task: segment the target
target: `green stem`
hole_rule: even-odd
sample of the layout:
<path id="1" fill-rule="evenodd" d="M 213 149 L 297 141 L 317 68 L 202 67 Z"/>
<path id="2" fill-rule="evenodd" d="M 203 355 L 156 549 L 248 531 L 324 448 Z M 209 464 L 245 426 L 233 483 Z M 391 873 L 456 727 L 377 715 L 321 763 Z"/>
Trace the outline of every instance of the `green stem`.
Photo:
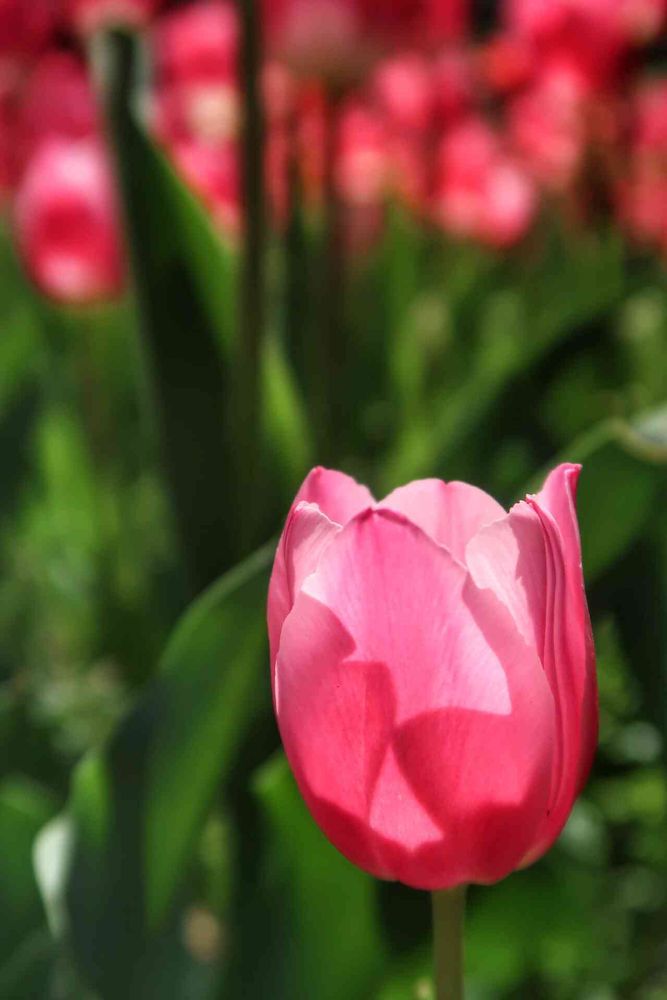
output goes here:
<path id="1" fill-rule="evenodd" d="M 294 367 L 305 394 L 312 390 L 314 384 L 311 379 L 313 338 L 308 335 L 310 328 L 311 295 L 309 285 L 309 258 L 303 216 L 303 196 L 300 172 L 298 141 L 298 110 L 293 107 L 289 113 L 287 124 L 288 161 L 287 168 L 288 204 L 284 246 L 285 250 L 284 288 L 285 336 L 289 359 Z"/>
<path id="2" fill-rule="evenodd" d="M 466 886 L 461 886 L 454 889 L 432 892 L 435 994 L 436 1000 L 463 1000 L 463 970 L 464 966 L 463 953 L 463 936 Z"/>
<path id="3" fill-rule="evenodd" d="M 265 257 L 266 231 L 264 177 L 264 147 L 265 125 L 260 89 L 262 39 L 257 0 L 240 0 L 242 35 L 240 66 L 242 92 L 244 96 L 244 123 L 242 139 L 242 184 L 244 215 L 244 245 L 241 281 L 238 352 L 239 380 L 236 435 L 240 444 L 238 474 L 239 495 L 243 506 L 242 531 L 244 547 L 250 547 L 255 541 L 257 509 L 247 507 L 251 497 L 258 496 L 260 421 L 260 371 L 265 313 Z"/>
<path id="4" fill-rule="evenodd" d="M 319 341 L 319 383 L 320 405 L 319 432 L 321 436 L 319 444 L 321 461 L 335 464 L 339 456 L 345 401 L 342 383 L 345 361 L 345 263 L 342 206 L 337 183 L 336 170 L 341 98 L 339 94 L 332 92 L 327 95 L 325 132 L 324 219 L 325 232 L 324 237 L 323 273 Z"/>

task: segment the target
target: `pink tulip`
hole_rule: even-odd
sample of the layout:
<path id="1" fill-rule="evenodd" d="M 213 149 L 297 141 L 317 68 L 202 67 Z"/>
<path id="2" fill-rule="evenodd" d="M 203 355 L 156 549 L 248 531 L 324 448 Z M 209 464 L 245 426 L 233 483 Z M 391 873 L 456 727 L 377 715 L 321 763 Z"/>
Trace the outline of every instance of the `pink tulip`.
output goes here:
<path id="1" fill-rule="evenodd" d="M 386 190 L 389 166 L 388 161 L 387 139 L 381 120 L 369 107 L 358 101 L 352 101 L 345 109 L 340 118 L 337 149 L 336 178 L 339 193 L 344 202 L 354 205 L 367 205 L 381 202 Z"/>
<path id="2" fill-rule="evenodd" d="M 177 8 L 161 17 L 156 23 L 153 35 L 153 52 L 156 68 L 156 102 L 158 130 L 163 137 L 178 140 L 193 139 L 209 144 L 224 144 L 238 132 L 241 112 L 237 78 L 238 26 L 237 12 L 232 2 L 201 0 L 187 7 Z"/>
<path id="3" fill-rule="evenodd" d="M 524 236 L 533 222 L 537 207 L 536 189 L 530 177 L 503 149 L 498 137 L 483 119 L 469 119 L 446 134 L 440 146 L 433 203 L 433 215 L 443 227 L 457 237 L 477 240 L 489 246 L 501 248 L 512 245 Z"/>
<path id="4" fill-rule="evenodd" d="M 339 472 L 317 469 L 310 473 L 298 493 L 279 544 L 269 590 L 268 615 L 274 703 L 284 747 L 304 799 L 323 832 L 348 859 L 374 875 L 432 891 L 469 882 L 491 883 L 539 858 L 557 838 L 589 773 L 597 739 L 597 702 L 593 647 L 583 582 L 575 500 L 579 466 L 561 465 L 549 475 L 541 492 L 515 505 L 508 513 L 484 491 L 462 483 L 421 480 L 396 490 L 378 504 L 367 489 Z"/>
<path id="5" fill-rule="evenodd" d="M 383 61 L 377 68 L 373 81 L 374 98 L 396 128 L 406 131 L 424 131 L 432 126 L 436 111 L 436 105 L 439 95 L 436 91 L 433 71 L 430 62 L 418 53 L 404 53 Z"/>
<path id="6" fill-rule="evenodd" d="M 508 109 L 509 134 L 516 150 L 527 169 L 540 183 L 553 190 L 561 191 L 571 185 L 580 170 L 586 151 L 590 117 L 587 113 L 588 103 L 569 77 L 549 72 L 540 76 L 533 85 L 514 98 Z"/>
<path id="7" fill-rule="evenodd" d="M 232 0 L 196 0 L 188 6 L 175 9 L 163 15 L 156 23 L 154 33 L 155 56 L 160 80 L 166 83 L 182 83 L 187 81 L 210 82 L 233 78 L 236 73 L 239 31 L 237 10 Z"/>
<path id="8" fill-rule="evenodd" d="M 51 50 L 35 63 L 23 84 L 18 105 L 15 140 L 18 146 L 17 159 L 21 169 L 38 147 L 48 138 L 68 138 L 73 140 L 91 137 L 99 131 L 99 119 L 94 94 L 84 63 L 75 55 L 67 51 Z"/>
<path id="9" fill-rule="evenodd" d="M 474 71 L 474 64 L 471 51 L 460 48 L 451 48 L 443 51 L 435 61 L 434 70 L 434 81 L 436 93 L 438 118 L 443 125 L 449 125 L 472 112 L 479 93 L 479 84 Z"/>
<path id="10" fill-rule="evenodd" d="M 506 19 L 512 28 L 542 39 L 552 35 L 575 23 L 596 26 L 607 33 L 613 32 L 620 40 L 628 42 L 641 42 L 649 40 L 657 34 L 667 15 L 667 0 L 597 0 L 507 0 L 505 7 Z"/>
<path id="11" fill-rule="evenodd" d="M 616 187 L 617 211 L 622 223 L 634 238 L 644 244 L 654 245 L 667 253 L 667 78 L 658 77 L 647 81 L 641 86 L 632 103 L 628 154 L 625 159 L 623 176 Z"/>
<path id="12" fill-rule="evenodd" d="M 48 296 L 63 303 L 79 305 L 115 298 L 122 290 L 123 264 L 114 192 L 104 151 L 95 139 L 78 140 L 50 139 L 41 146 L 29 163 L 16 194 L 14 209 L 14 220 L 18 245 L 28 271 L 38 287 Z"/>

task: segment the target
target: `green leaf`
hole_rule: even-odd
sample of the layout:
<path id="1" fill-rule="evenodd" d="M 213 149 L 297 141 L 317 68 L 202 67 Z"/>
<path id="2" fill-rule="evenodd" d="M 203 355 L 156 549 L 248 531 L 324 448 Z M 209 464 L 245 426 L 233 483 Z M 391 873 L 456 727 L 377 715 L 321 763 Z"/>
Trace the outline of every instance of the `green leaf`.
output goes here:
<path id="1" fill-rule="evenodd" d="M 264 435 L 270 456 L 278 456 L 284 487 L 284 511 L 291 501 L 295 487 L 304 476 L 313 463 L 314 449 L 311 430 L 294 375 L 287 361 L 282 344 L 277 337 L 266 337 L 263 344 L 262 385 Z"/>
<path id="2" fill-rule="evenodd" d="M 273 546 L 267 546 L 214 584 L 186 613 L 167 647 L 157 677 L 105 747 L 84 759 L 75 773 L 69 809 L 76 842 L 67 887 L 69 922 L 78 963 L 103 996 L 143 996 L 153 978 L 167 939 L 176 928 L 169 922 L 196 838 L 217 787 L 224 782 L 244 733 L 258 713 L 267 712 L 270 704 L 266 665 L 265 598 Z"/>
<path id="3" fill-rule="evenodd" d="M 311 997 L 320 1000 L 368 1000 L 384 967 L 385 955 L 378 922 L 375 881 L 344 859 L 326 840 L 307 811 L 282 754 L 260 768 L 252 785 L 260 809 L 264 848 L 259 862 L 260 868 L 255 885 L 243 885 L 243 906 L 225 996 L 279 1000 Z"/>
<path id="4" fill-rule="evenodd" d="M 150 752 L 146 808 L 147 916 L 149 927 L 156 927 L 166 912 L 175 890 L 175 881 L 217 781 L 225 773 L 238 742 L 254 716 L 266 705 L 269 685 L 266 652 L 265 606 L 269 568 L 275 546 L 269 545 L 213 586 L 188 612 L 169 644 L 164 657 L 160 725 L 156 728 Z"/>
<path id="5" fill-rule="evenodd" d="M 634 680 L 641 695 L 642 716 L 654 725 L 660 735 L 663 762 L 667 760 L 667 521 L 664 516 L 664 490 L 660 504 L 641 536 L 614 573 L 610 588 L 610 603 L 613 609 L 621 645 Z"/>
<path id="6" fill-rule="evenodd" d="M 536 269 L 524 268 L 508 282 L 499 281 L 481 295 L 472 322 L 477 346 L 460 378 L 448 383 L 445 378 L 438 386 L 438 394 L 421 418 L 404 427 L 386 459 L 380 482 L 380 492 L 386 492 L 403 482 L 423 476 L 440 475 L 447 479 L 466 473 L 476 441 L 488 439 L 488 428 L 502 394 L 521 376 L 532 369 L 568 338 L 573 337 L 581 326 L 596 316 L 608 313 L 618 301 L 624 286 L 618 239 L 611 238 L 601 243 L 585 240 L 542 260 Z M 471 331 L 455 329 L 452 335 L 456 339 Z"/>
<path id="7" fill-rule="evenodd" d="M 54 803 L 50 796 L 37 786 L 23 779 L 11 778 L 4 781 L 0 787 L 0 900 L 3 916 L 0 932 L 0 996 L 12 998 L 44 996 L 52 957 L 51 945 L 46 925 L 45 915 L 32 864 L 33 843 L 41 828 L 53 815 Z"/>
<path id="8" fill-rule="evenodd" d="M 202 209 L 140 125 L 134 108 L 140 64 L 139 43 L 118 31 L 98 36 L 92 49 L 116 165 L 126 225 L 141 330 L 149 362 L 162 434 L 163 449 L 183 551 L 193 589 L 198 592 L 233 562 L 237 539 L 226 515 L 232 475 L 223 429 L 230 381 L 223 365 L 222 345 L 230 342 L 235 323 L 231 260 Z"/>
<path id="9" fill-rule="evenodd" d="M 233 401 L 239 376 L 238 309 L 238 255 L 214 228 L 211 215 L 189 188 L 143 126 L 134 103 L 140 59 L 137 43 L 117 31 L 98 39 L 98 69 L 123 203 L 141 329 L 150 365 L 161 426 L 165 458 L 183 552 L 195 592 L 207 585 L 238 558 L 248 532 L 244 530 L 251 506 L 247 496 L 238 499 L 236 490 L 249 456 L 237 453 L 244 438 Z M 271 461 L 291 491 L 310 461 L 310 436 L 297 386 L 278 342 L 263 336 L 260 356 L 262 388 L 262 435 L 270 451 Z M 269 493 L 259 488 L 257 498 L 266 504 Z"/>

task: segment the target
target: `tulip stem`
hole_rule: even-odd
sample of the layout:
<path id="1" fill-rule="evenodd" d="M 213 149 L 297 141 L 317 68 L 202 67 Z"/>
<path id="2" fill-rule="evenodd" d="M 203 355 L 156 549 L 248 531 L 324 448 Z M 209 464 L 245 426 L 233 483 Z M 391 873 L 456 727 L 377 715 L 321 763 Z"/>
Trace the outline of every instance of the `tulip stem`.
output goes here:
<path id="1" fill-rule="evenodd" d="M 336 172 L 341 106 L 341 94 L 329 91 L 326 98 L 324 185 L 324 237 L 323 278 L 320 304 L 322 325 L 319 334 L 319 383 L 318 387 L 320 412 L 318 416 L 320 439 L 318 443 L 322 461 L 332 464 L 339 460 L 342 434 L 341 425 L 345 408 L 342 380 L 345 358 L 345 291 L 346 277 L 342 212 L 343 208 L 338 188 Z"/>
<path id="2" fill-rule="evenodd" d="M 265 123 L 261 96 L 262 34 L 258 0 L 239 0 L 241 29 L 240 75 L 244 100 L 244 121 L 242 133 L 242 192 L 244 231 L 243 258 L 241 274 L 238 343 L 237 441 L 239 445 L 237 478 L 239 486 L 237 500 L 243 548 L 250 549 L 255 542 L 258 529 L 255 498 L 260 490 L 258 479 L 261 472 L 257 445 L 261 435 L 261 367 L 265 317 L 266 233 L 264 173 Z"/>
<path id="3" fill-rule="evenodd" d="M 466 886 L 460 886 L 451 890 L 436 891 L 432 893 L 435 995 L 436 1000 L 463 1000 L 463 976 L 464 958 L 463 935 Z"/>

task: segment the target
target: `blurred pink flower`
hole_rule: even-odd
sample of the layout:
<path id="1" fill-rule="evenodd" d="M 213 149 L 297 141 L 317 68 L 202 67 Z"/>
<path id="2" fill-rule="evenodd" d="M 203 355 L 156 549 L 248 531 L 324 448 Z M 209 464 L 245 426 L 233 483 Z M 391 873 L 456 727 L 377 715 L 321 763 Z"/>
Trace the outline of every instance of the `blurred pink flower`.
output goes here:
<path id="1" fill-rule="evenodd" d="M 63 15 L 67 24 L 82 35 L 89 35 L 103 27 L 115 25 L 123 25 L 139 27 L 147 23 L 157 10 L 163 0 L 60 0 Z"/>
<path id="2" fill-rule="evenodd" d="M 378 505 L 367 489 L 340 473 L 314 469 L 299 490 L 278 547 L 269 591 L 268 616 L 274 705 L 285 751 L 309 810 L 326 835 L 348 859 L 374 875 L 424 889 L 442 889 L 469 882 L 491 883 L 539 858 L 557 838 L 588 775 L 597 742 L 597 703 L 594 652 L 583 582 L 575 500 L 578 466 L 561 465 L 549 475 L 541 492 L 514 506 L 508 513 L 487 494 L 467 484 L 425 480 L 395 490 Z"/>
<path id="3" fill-rule="evenodd" d="M 53 50 L 44 55 L 32 67 L 22 86 L 16 121 L 17 155 L 22 167 L 38 146 L 49 137 L 79 139 L 94 135 L 99 127 L 99 118 L 93 92 L 84 63 L 72 52 Z"/>
<path id="4" fill-rule="evenodd" d="M 379 203 L 386 196 L 389 166 L 388 159 L 387 137 L 380 118 L 360 101 L 349 103 L 341 117 L 338 131 L 336 157 L 336 181 L 340 196 L 345 202 L 355 205 Z"/>
<path id="5" fill-rule="evenodd" d="M 659 173 L 636 165 L 629 176 L 619 184 L 617 192 L 618 214 L 621 222 L 635 240 L 646 245 L 657 247 L 667 254 L 667 173 Z"/>
<path id="6" fill-rule="evenodd" d="M 322 80 L 332 87 L 346 87 L 359 80 L 373 62 L 388 49 L 411 46 L 431 48 L 440 43 L 461 38 L 468 28 L 468 0 L 264 0 L 266 34 L 270 49 L 301 76 Z"/>
<path id="7" fill-rule="evenodd" d="M 156 23 L 153 35 L 153 49 L 156 66 L 156 84 L 155 105 L 158 131 L 163 138 L 172 137 L 180 141 L 191 138 L 210 144 L 225 143 L 238 132 L 241 112 L 237 78 L 238 18 L 233 4 L 224 0 L 199 0 L 191 5 L 166 13 Z"/>
<path id="8" fill-rule="evenodd" d="M 240 230 L 241 223 L 238 152 L 233 142 L 216 147 L 190 140 L 176 142 L 170 148 L 170 152 L 178 169 L 186 181 L 199 196 L 210 211 L 215 224 L 228 235 L 237 236 Z"/>
<path id="9" fill-rule="evenodd" d="M 438 98 L 432 65 L 422 54 L 415 52 L 408 52 L 384 60 L 378 65 L 371 84 L 376 102 L 395 128 L 408 131 L 423 131 L 433 126 Z"/>
<path id="10" fill-rule="evenodd" d="M 18 247 L 31 277 L 44 294 L 60 302 L 79 305 L 116 298 L 122 290 L 124 271 L 116 202 L 105 153 L 96 139 L 73 140 L 52 138 L 45 141 L 30 160 L 16 194 L 14 205 L 14 222 Z"/>
<path id="11" fill-rule="evenodd" d="M 434 62 L 433 71 L 433 79 L 438 120 L 440 124 L 447 125 L 472 112 L 478 98 L 479 82 L 476 75 L 471 51 L 458 47 L 448 47 L 439 53 Z"/>
<path id="12" fill-rule="evenodd" d="M 236 79 L 239 28 L 236 8 L 232 0 L 196 0 L 189 5 L 167 12 L 156 22 L 153 35 L 155 61 L 158 78 L 162 83 L 205 82 L 217 82 L 221 79 Z"/>
<path id="13" fill-rule="evenodd" d="M 481 48 L 480 57 L 481 75 L 488 86 L 494 91 L 502 95 L 509 94 L 529 84 L 534 75 L 539 59 L 534 47 L 521 34 L 500 33 L 492 38 Z"/>
<path id="14" fill-rule="evenodd" d="M 586 150 L 587 129 L 586 103 L 579 89 L 567 75 L 551 72 L 540 75 L 534 85 L 517 95 L 508 105 L 508 121 L 509 135 L 514 147 L 529 171 L 541 183 L 554 190 L 562 190 L 572 183 L 579 169 Z"/>
<path id="15" fill-rule="evenodd" d="M 612 4 L 608 0 L 507 0 L 504 10 L 506 27 L 509 33 L 526 39 L 533 44 L 538 72 L 544 72 L 552 62 L 578 79 L 582 87 L 592 91 L 604 90 L 616 83 L 628 49 L 629 39 L 623 34 L 619 20 L 616 0 Z"/>
<path id="16" fill-rule="evenodd" d="M 667 77 L 662 76 L 645 82 L 639 89 L 634 102 L 632 111 L 633 123 L 631 141 L 633 150 L 637 155 L 660 159 L 667 167 Z"/>
<path id="17" fill-rule="evenodd" d="M 662 77 L 645 82 L 639 89 L 631 106 L 631 124 L 628 154 L 623 163 L 623 175 L 617 187 L 618 212 L 621 222 L 638 241 L 658 247 L 667 253 L 667 78 Z"/>
<path id="18" fill-rule="evenodd" d="M 616 4 L 610 5 L 616 16 L 619 29 L 623 35 L 633 42 L 642 43 L 652 40 L 664 26 L 667 19 L 667 0 L 616 0 Z"/>
<path id="19" fill-rule="evenodd" d="M 525 235 L 534 220 L 537 204 L 535 186 L 526 173 L 502 147 L 497 136 L 482 119 L 470 119 L 450 131 L 442 141 L 439 153 L 433 203 L 433 216 L 447 231 L 458 237 L 478 240 L 490 246 L 503 247 L 510 245 Z"/>

